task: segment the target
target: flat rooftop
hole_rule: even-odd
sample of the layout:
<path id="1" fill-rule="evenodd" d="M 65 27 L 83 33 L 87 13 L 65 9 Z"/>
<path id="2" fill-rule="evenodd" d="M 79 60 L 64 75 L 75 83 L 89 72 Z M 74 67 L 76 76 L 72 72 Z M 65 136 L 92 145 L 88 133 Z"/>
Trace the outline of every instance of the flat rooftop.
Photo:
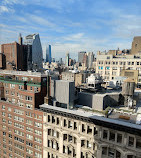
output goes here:
<path id="1" fill-rule="evenodd" d="M 20 71 L 6 70 L 0 70 L 0 74 L 14 75 L 23 76 L 27 76 L 40 77 L 46 77 L 47 75 L 47 74 L 39 72 L 25 71 Z"/>
<path id="2" fill-rule="evenodd" d="M 133 134 L 141 135 L 141 125 L 133 124 L 135 123 L 131 122 L 124 121 L 121 119 L 113 118 L 115 117 L 108 118 L 98 115 L 92 112 L 88 112 L 80 110 L 74 110 L 66 109 L 58 107 L 56 107 L 46 104 L 42 104 L 44 105 L 40 105 L 40 109 L 44 111 L 45 112 L 52 113 L 65 116 L 68 117 L 74 118 L 76 119 L 85 121 L 94 123 L 94 124 L 110 128 L 117 130 L 124 131 L 126 131 Z"/>

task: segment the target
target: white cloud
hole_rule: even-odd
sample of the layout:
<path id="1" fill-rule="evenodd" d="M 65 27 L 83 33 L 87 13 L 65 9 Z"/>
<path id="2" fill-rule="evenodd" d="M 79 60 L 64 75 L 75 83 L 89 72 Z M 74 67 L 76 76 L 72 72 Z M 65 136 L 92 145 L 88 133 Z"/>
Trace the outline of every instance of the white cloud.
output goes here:
<path id="1" fill-rule="evenodd" d="M 20 1 L 21 0 L 2 0 L 2 3 L 6 5 L 21 4 L 24 4 L 24 0 Z"/>
<path id="2" fill-rule="evenodd" d="M 84 39 L 84 33 L 75 33 L 77 34 L 73 34 L 63 37 L 64 40 L 69 41 L 80 41 L 83 37 Z"/>
<path id="3" fill-rule="evenodd" d="M 0 14 L 5 13 L 3 12 L 8 12 L 6 13 L 10 12 L 13 13 L 14 11 L 14 10 L 6 6 L 2 5 L 1 7 L 0 5 Z"/>
<path id="4" fill-rule="evenodd" d="M 55 24 L 46 19 L 39 16 L 34 15 L 30 14 L 27 15 L 27 16 L 31 21 L 43 26 L 54 27 L 55 25 Z"/>

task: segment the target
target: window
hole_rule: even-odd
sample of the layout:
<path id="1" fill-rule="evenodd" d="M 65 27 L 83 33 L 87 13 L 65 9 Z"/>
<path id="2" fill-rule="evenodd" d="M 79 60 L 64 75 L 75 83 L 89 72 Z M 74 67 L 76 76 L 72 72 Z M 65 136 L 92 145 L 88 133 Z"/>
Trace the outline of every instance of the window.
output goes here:
<path id="1" fill-rule="evenodd" d="M 106 155 L 107 157 L 107 147 L 102 147 L 102 155 Z"/>
<path id="2" fill-rule="evenodd" d="M 86 125 L 82 124 L 82 132 L 85 132 L 85 126 Z"/>
<path id="3" fill-rule="evenodd" d="M 29 117 L 33 118 L 32 117 L 32 113 L 30 112 L 26 112 L 26 116 Z"/>
<path id="4" fill-rule="evenodd" d="M 141 149 L 141 140 L 140 139 L 136 139 L 136 148 Z"/>
<path id="5" fill-rule="evenodd" d="M 11 125 L 12 125 L 12 121 L 8 120 L 8 124 Z"/>
<path id="6" fill-rule="evenodd" d="M 8 118 L 10 118 L 11 120 L 12 116 L 11 114 L 10 114 L 8 114 Z"/>
<path id="7" fill-rule="evenodd" d="M 34 148 L 37 150 L 42 151 L 42 147 L 38 146 L 39 145 L 35 145 Z"/>
<path id="8" fill-rule="evenodd" d="M 7 90 L 4 92 L 7 94 L 9 94 L 9 91 Z"/>
<path id="9" fill-rule="evenodd" d="M 32 91 L 32 87 L 30 87 L 31 92 Z"/>
<path id="10" fill-rule="evenodd" d="M 50 115 L 48 115 L 48 122 L 50 122 Z"/>
<path id="11" fill-rule="evenodd" d="M 108 137 L 108 131 L 107 130 L 103 130 L 103 139 L 107 139 Z"/>
<path id="12" fill-rule="evenodd" d="M 110 132 L 109 139 L 109 140 L 114 141 L 115 141 L 115 133 L 114 132 Z"/>
<path id="13" fill-rule="evenodd" d="M 97 135 L 98 133 L 98 128 L 94 127 L 94 135 Z"/>
<path id="14" fill-rule="evenodd" d="M 26 141 L 26 145 L 31 146 L 29 147 L 33 147 L 33 143 Z"/>
<path id="15" fill-rule="evenodd" d="M 37 122 L 34 123 L 35 127 L 41 128 L 42 126 L 42 124 Z"/>
<path id="16" fill-rule="evenodd" d="M 57 126 L 59 123 L 59 118 L 57 116 Z"/>
<path id="17" fill-rule="evenodd" d="M 33 132 L 33 128 L 27 127 L 26 126 L 26 131 Z"/>
<path id="18" fill-rule="evenodd" d="M 122 134 L 118 133 L 117 134 L 117 143 L 122 143 Z"/>
<path id="19" fill-rule="evenodd" d="M 132 146 L 130 147 L 134 146 L 134 137 L 129 136 L 128 146 Z"/>
<path id="20" fill-rule="evenodd" d="M 18 130 L 14 130 L 14 133 L 21 136 L 24 136 L 24 133 Z"/>
<path id="21" fill-rule="evenodd" d="M 14 109 L 14 113 L 21 115 L 25 114 L 24 113 L 24 111 L 18 109 Z"/>
<path id="22" fill-rule="evenodd" d="M 35 134 L 39 135 L 40 137 L 42 135 L 42 131 L 36 130 L 35 129 Z"/>
<path id="23" fill-rule="evenodd" d="M 91 130 L 90 126 L 87 126 L 87 134 L 92 134 L 92 128 Z"/>
<path id="24" fill-rule="evenodd" d="M 3 132 L 3 136 L 6 136 L 6 132 Z"/>
<path id="25" fill-rule="evenodd" d="M 35 137 L 34 140 L 39 143 L 42 143 L 42 140 L 39 138 Z"/>
<path id="26" fill-rule="evenodd" d="M 26 124 L 33 125 L 33 121 L 29 120 L 26 120 Z"/>
<path id="27" fill-rule="evenodd" d="M 74 122 L 74 130 L 77 130 L 77 124 L 78 123 Z"/>
<path id="28" fill-rule="evenodd" d="M 34 117 L 34 118 L 38 120 L 42 120 L 42 116 L 40 115 L 35 114 Z"/>
<path id="29" fill-rule="evenodd" d="M 5 87 L 8 88 L 8 84 L 6 83 L 5 82 Z"/>
<path id="30" fill-rule="evenodd" d="M 22 81 L 28 81 L 28 78 L 26 77 L 22 77 Z"/>
<path id="31" fill-rule="evenodd" d="M 10 84 L 10 88 L 15 88 L 15 84 Z"/>
<path id="32" fill-rule="evenodd" d="M 6 123 L 6 119 L 2 118 L 2 122 L 5 123 Z"/>
<path id="33" fill-rule="evenodd" d="M 30 154 L 33 154 L 33 151 L 31 149 L 27 148 L 26 147 L 26 152 Z"/>
<path id="34" fill-rule="evenodd" d="M 71 121 L 68 121 L 68 128 L 72 128 L 72 126 L 73 126 Z"/>
<path id="35" fill-rule="evenodd" d="M 55 118 L 56 117 L 52 116 L 52 123 L 55 123 Z"/>
<path id="36" fill-rule="evenodd" d="M 26 138 L 31 139 L 29 140 L 33 140 L 33 136 L 29 134 L 26 134 Z"/>
<path id="37" fill-rule="evenodd" d="M 14 143 L 14 146 L 19 149 L 24 150 L 24 147 L 23 146 L 16 143 Z"/>
<path id="38" fill-rule="evenodd" d="M 32 97 L 30 96 L 26 96 L 26 100 L 28 101 L 32 101 Z"/>
<path id="39" fill-rule="evenodd" d="M 63 136 L 63 140 L 67 140 L 67 134 L 64 134 Z"/>
<path id="40" fill-rule="evenodd" d="M 32 104 L 26 104 L 26 108 L 28 109 L 32 109 L 33 105 L 32 107 Z"/>
<path id="41" fill-rule="evenodd" d="M 42 158 L 42 155 L 39 153 L 35 152 L 35 157 L 38 158 Z"/>
<path id="42" fill-rule="evenodd" d="M 15 103 L 15 99 L 12 98 L 11 102 L 14 103 Z"/>
<path id="43" fill-rule="evenodd" d="M 64 121 L 64 127 L 68 126 L 67 125 L 65 118 Z"/>
<path id="44" fill-rule="evenodd" d="M 21 122 L 24 122 L 24 118 L 18 117 L 19 116 L 14 116 L 14 120 Z"/>
<path id="45" fill-rule="evenodd" d="M 36 92 L 40 91 L 39 90 L 38 87 L 35 87 L 34 90 Z"/>
<path id="46" fill-rule="evenodd" d="M 14 126 L 18 128 L 24 129 L 24 125 L 23 125 L 19 123 L 14 122 Z"/>
<path id="47" fill-rule="evenodd" d="M 2 112 L 2 116 L 5 116 L 5 112 Z"/>
<path id="48" fill-rule="evenodd" d="M 5 110 L 5 105 L 2 105 L 2 109 Z"/>
<path id="49" fill-rule="evenodd" d="M 11 95 L 14 96 L 15 94 L 15 92 L 11 91 Z"/>
<path id="50" fill-rule="evenodd" d="M 19 89 L 22 90 L 22 85 L 19 85 Z"/>

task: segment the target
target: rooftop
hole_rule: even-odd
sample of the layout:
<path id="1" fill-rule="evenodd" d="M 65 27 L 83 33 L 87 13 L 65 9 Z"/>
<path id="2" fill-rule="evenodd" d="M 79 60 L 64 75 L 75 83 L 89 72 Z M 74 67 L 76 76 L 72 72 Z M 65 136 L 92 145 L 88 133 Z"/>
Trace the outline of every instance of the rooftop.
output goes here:
<path id="1" fill-rule="evenodd" d="M 114 115 L 114 113 L 108 118 L 102 116 L 102 115 L 91 112 L 84 111 L 80 110 L 74 110 L 66 109 L 58 107 L 51 106 L 47 104 L 42 104 L 44 105 L 40 105 L 40 109 L 46 112 L 54 113 L 59 115 L 63 115 L 67 117 L 77 118 L 82 119 L 84 119 L 84 121 L 92 122 L 98 125 L 101 125 L 105 127 L 108 127 L 116 129 L 123 131 L 126 131 L 127 129 L 127 132 L 137 134 L 141 134 L 141 125 L 135 124 L 135 118 L 133 114 L 132 117 L 133 117 L 132 121 L 127 121 L 124 119 L 120 119 L 118 114 Z"/>
<path id="2" fill-rule="evenodd" d="M 24 76 L 38 77 L 46 77 L 47 75 L 47 74 L 39 72 L 25 71 L 20 71 L 6 70 L 0 70 L 0 74 L 14 75 L 16 75 L 21 76 L 19 75 Z"/>

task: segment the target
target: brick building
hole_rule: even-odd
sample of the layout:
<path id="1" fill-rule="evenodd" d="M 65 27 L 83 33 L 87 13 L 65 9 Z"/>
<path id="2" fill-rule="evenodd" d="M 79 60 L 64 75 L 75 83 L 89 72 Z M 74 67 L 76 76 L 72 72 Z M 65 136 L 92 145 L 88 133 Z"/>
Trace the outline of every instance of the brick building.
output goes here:
<path id="1" fill-rule="evenodd" d="M 2 69 L 13 70 L 26 70 L 25 65 L 24 67 L 26 60 L 25 62 L 24 58 L 25 50 L 26 52 L 25 46 L 18 44 L 20 43 L 15 42 L 14 43 L 2 44 L 1 47 L 1 54 L 2 52 L 0 59 L 1 63 L 2 63 L 1 67 Z"/>
<path id="2" fill-rule="evenodd" d="M 38 106 L 44 102 L 44 98 L 46 95 L 46 75 L 41 73 L 33 72 L 16 71 L 0 70 L 0 99 L 1 97 L 0 104 L 0 158 L 17 158 L 21 157 L 28 158 L 37 158 L 35 157 L 42 158 L 43 156 L 43 147 L 42 149 L 43 143 L 43 128 L 42 124 L 43 118 L 43 112 L 38 109 L 37 110 Z"/>

